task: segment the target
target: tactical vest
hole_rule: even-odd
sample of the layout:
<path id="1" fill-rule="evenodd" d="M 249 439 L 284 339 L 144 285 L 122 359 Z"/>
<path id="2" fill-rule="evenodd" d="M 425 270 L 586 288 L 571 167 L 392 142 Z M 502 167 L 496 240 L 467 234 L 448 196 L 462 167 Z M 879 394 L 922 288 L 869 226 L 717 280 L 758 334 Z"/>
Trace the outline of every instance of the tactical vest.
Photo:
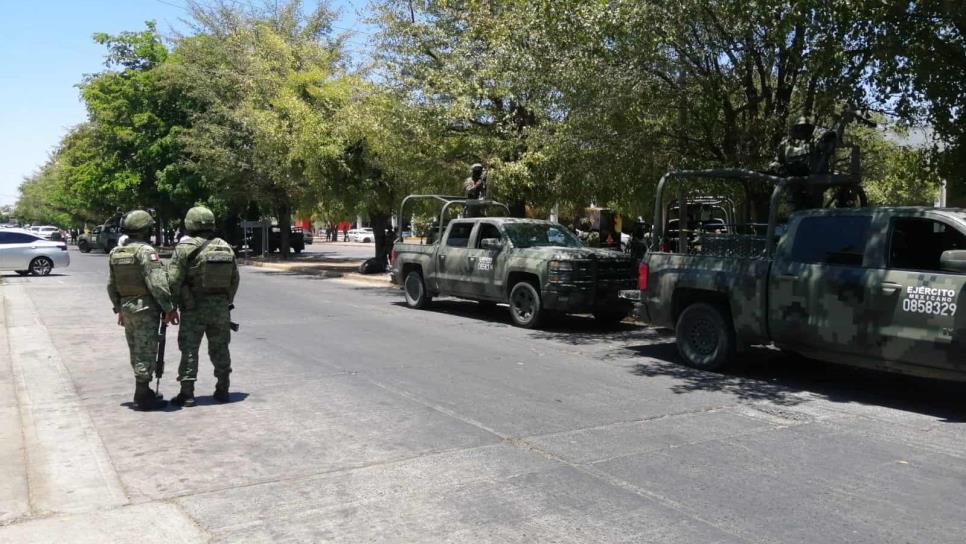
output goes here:
<path id="1" fill-rule="evenodd" d="M 213 238 L 208 244 L 194 259 L 189 265 L 191 271 L 190 275 L 190 283 L 192 291 L 199 294 L 229 294 L 231 283 L 235 268 L 235 257 L 233 249 L 224 241 L 219 238 Z"/>
<path id="2" fill-rule="evenodd" d="M 109 258 L 109 264 L 114 275 L 115 288 L 122 297 L 141 296 L 148 295 L 149 291 L 142 273 L 142 266 L 138 258 L 138 253 L 143 245 L 136 243 L 130 243 L 124 246 L 119 246 L 112 251 Z"/>

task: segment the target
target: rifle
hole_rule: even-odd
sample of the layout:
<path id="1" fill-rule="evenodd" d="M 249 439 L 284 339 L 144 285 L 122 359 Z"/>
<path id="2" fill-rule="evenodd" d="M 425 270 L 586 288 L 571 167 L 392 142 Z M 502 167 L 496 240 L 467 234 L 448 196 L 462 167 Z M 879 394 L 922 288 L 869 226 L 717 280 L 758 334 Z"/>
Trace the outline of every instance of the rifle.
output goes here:
<path id="1" fill-rule="evenodd" d="M 240 328 L 240 326 L 238 323 L 230 321 L 230 329 L 234 332 L 238 332 Z M 229 307 L 229 311 L 233 310 L 234 308 L 234 304 L 230 304 Z"/>
<path id="2" fill-rule="evenodd" d="M 487 173 L 485 169 L 482 174 L 480 180 L 481 182 L 480 187 L 479 194 L 478 198 L 481 200 L 485 200 L 487 197 L 488 188 L 487 177 Z"/>
<path id="3" fill-rule="evenodd" d="M 166 335 L 167 323 L 162 315 L 162 318 L 158 334 L 158 349 L 156 362 L 155 373 L 157 379 L 155 393 L 159 397 L 159 392 L 160 380 L 163 374 L 165 362 L 164 358 L 166 343 Z"/>

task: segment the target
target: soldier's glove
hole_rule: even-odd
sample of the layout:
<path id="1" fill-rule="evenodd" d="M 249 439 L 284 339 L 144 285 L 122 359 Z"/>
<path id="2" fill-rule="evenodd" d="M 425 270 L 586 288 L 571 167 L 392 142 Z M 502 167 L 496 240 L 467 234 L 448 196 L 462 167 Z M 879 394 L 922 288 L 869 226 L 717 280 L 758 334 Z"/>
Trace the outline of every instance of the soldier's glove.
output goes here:
<path id="1" fill-rule="evenodd" d="M 172 309 L 171 311 L 166 313 L 164 317 L 165 323 L 173 325 L 178 325 L 180 322 L 180 317 L 177 309 Z"/>

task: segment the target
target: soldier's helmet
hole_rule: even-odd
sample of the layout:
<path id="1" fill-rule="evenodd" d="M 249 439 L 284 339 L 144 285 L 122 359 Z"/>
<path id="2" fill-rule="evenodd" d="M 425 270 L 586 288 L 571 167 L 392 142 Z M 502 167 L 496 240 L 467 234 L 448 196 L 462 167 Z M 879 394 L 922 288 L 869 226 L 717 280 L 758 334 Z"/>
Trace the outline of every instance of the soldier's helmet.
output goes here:
<path id="1" fill-rule="evenodd" d="M 478 179 L 482 174 L 484 169 L 483 165 L 479 163 L 476 163 L 471 166 L 471 175 L 473 179 Z"/>
<path id="2" fill-rule="evenodd" d="M 202 206 L 198 206 L 190 209 L 187 213 L 184 221 L 186 230 L 190 233 L 194 233 L 214 230 L 215 226 L 215 217 L 212 211 L 207 208 Z"/>
<path id="3" fill-rule="evenodd" d="M 815 125 L 811 118 L 806 116 L 800 116 L 791 127 L 789 134 L 792 138 L 799 139 L 807 139 L 811 138 L 814 132 Z"/>
<path id="4" fill-rule="evenodd" d="M 121 231 L 127 234 L 133 234 L 148 231 L 153 227 L 155 223 L 154 219 L 147 211 L 141 210 L 133 210 L 124 215 L 121 220 Z"/>

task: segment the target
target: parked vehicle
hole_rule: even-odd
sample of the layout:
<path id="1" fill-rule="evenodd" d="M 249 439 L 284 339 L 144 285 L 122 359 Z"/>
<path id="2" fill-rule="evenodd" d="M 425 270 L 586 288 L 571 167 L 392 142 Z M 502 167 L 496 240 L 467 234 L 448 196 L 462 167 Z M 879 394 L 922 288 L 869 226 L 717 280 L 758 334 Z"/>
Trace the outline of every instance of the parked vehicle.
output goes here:
<path id="1" fill-rule="evenodd" d="M 849 208 L 804 210 L 791 215 L 782 236 L 776 209 L 785 180 L 746 172 L 737 179 L 770 180 L 777 184 L 766 234 L 739 234 L 729 225 L 725 234 L 709 234 L 700 226 L 680 225 L 679 243 L 673 244 L 661 212 L 664 180 L 658 187 L 653 244 L 639 267 L 639 289 L 621 295 L 640 300 L 639 315 L 644 321 L 675 328 L 679 353 L 689 365 L 714 371 L 734 361 L 736 353 L 751 345 L 774 343 L 778 348 L 820 360 L 914 375 L 966 381 L 966 209 L 902 208 Z M 702 177 L 702 173 L 683 173 L 679 177 Z"/>
<path id="2" fill-rule="evenodd" d="M 70 261 L 66 243 L 46 240 L 28 231 L 20 229 L 2 229 L 0 233 L 0 270 L 15 271 L 21 275 L 33 274 L 39 276 L 49 275 L 54 268 L 63 268 L 69 266 Z"/>
<path id="3" fill-rule="evenodd" d="M 61 232 L 59 228 L 55 226 L 32 226 L 30 229 L 31 232 L 44 239 L 50 240 L 52 234 Z"/>
<path id="4" fill-rule="evenodd" d="M 369 243 L 374 242 L 374 234 L 372 228 L 365 227 L 363 228 L 352 229 L 348 231 L 348 238 L 350 242 Z"/>
<path id="5" fill-rule="evenodd" d="M 108 254 L 117 245 L 119 240 L 122 235 L 120 228 L 120 220 L 123 214 L 116 214 L 110 218 L 102 225 L 94 227 L 89 234 L 82 234 L 78 237 L 77 244 L 79 250 L 84 253 L 88 253 L 94 249 L 99 249 Z"/>
<path id="6" fill-rule="evenodd" d="M 636 280 L 635 263 L 625 254 L 610 250 L 587 247 L 561 224 L 544 220 L 486 216 L 454 219 L 444 228 L 439 226 L 440 236 L 429 236 L 430 243 L 408 243 L 397 239 L 392 256 L 391 280 L 403 288 L 406 302 L 411 308 L 424 308 L 437 296 L 452 296 L 488 303 L 508 303 L 513 323 L 526 328 L 536 328 L 548 312 L 573 313 L 593 313 L 597 319 L 616 323 L 628 315 L 632 305 L 618 298 L 618 292 L 633 286 Z M 447 208 L 455 204 L 481 206 L 481 201 L 446 199 L 439 225 L 445 222 Z M 507 209 L 502 204 L 487 202 L 487 206 Z M 399 217 L 405 217 L 405 200 Z"/>

